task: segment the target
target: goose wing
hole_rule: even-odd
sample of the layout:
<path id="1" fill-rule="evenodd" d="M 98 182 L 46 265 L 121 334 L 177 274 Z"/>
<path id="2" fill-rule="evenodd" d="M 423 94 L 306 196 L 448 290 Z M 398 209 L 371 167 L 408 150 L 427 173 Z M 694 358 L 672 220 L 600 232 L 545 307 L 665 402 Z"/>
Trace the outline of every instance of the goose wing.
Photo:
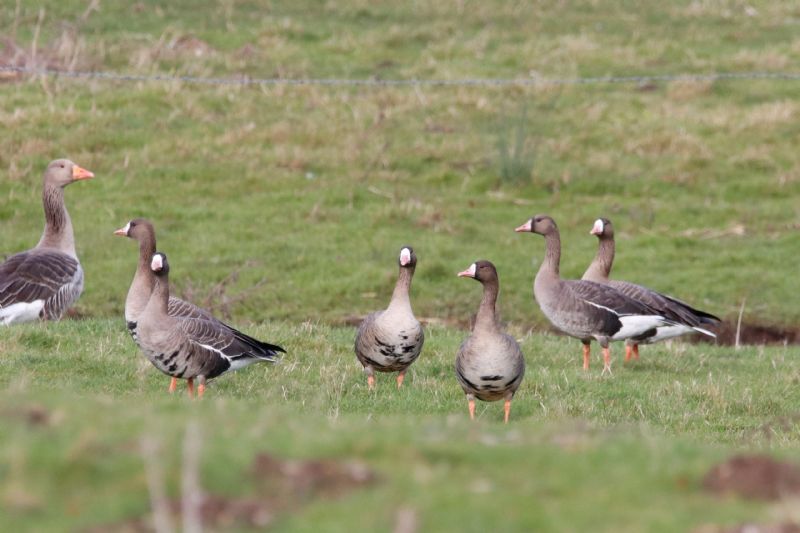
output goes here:
<path id="1" fill-rule="evenodd" d="M 16 304 L 42 301 L 49 318 L 60 318 L 61 314 L 76 300 L 82 290 L 82 276 L 79 263 L 76 258 L 55 250 L 38 250 L 19 253 L 11 257 L 0 266 L 0 309 Z"/>

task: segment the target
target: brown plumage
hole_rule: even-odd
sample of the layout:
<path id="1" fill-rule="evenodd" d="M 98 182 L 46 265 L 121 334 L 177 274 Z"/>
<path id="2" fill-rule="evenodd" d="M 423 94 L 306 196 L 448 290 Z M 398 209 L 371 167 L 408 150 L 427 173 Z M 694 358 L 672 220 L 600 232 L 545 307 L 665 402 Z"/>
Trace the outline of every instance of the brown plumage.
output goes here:
<path id="1" fill-rule="evenodd" d="M 597 340 L 602 347 L 604 362 L 603 373 L 610 372 L 610 362 L 609 341 L 621 340 L 645 334 L 657 327 L 674 324 L 648 305 L 633 299 L 606 285 L 584 280 L 562 280 L 559 271 L 561 246 L 558 228 L 554 220 L 546 215 L 535 215 L 515 231 L 537 233 L 544 236 L 546 248 L 545 257 L 534 280 L 534 296 L 542 311 L 554 326 L 568 335 L 580 339 L 584 346 L 584 369 L 588 371 L 591 339 Z"/>
<path id="2" fill-rule="evenodd" d="M 374 388 L 375 382 L 374 371 L 385 372 L 399 372 L 396 386 L 401 387 L 407 368 L 419 357 L 424 341 L 424 333 L 411 308 L 409 292 L 417 261 L 415 253 L 411 247 L 406 246 L 401 249 L 398 261 L 400 269 L 399 274 L 389 306 L 384 310 L 375 312 L 367 316 L 358 329 L 355 340 L 355 353 L 368 377 L 368 385 L 370 389 Z"/>
<path id="3" fill-rule="evenodd" d="M 582 279 L 610 286 L 629 297 L 642 302 L 655 309 L 658 313 L 675 322 L 675 324 L 658 327 L 643 334 L 626 340 L 626 361 L 639 357 L 638 345 L 651 343 L 694 332 L 716 337 L 714 333 L 703 328 L 720 323 L 720 318 L 706 312 L 695 309 L 680 300 L 657 292 L 646 287 L 625 281 L 608 279 L 613 264 L 615 253 L 615 242 L 613 225 L 609 219 L 601 218 L 596 220 L 590 233 L 598 237 L 598 250 L 596 256 L 583 275 Z"/>
<path id="4" fill-rule="evenodd" d="M 72 223 L 64 203 L 64 188 L 73 182 L 94 177 L 92 173 L 65 159 L 51 161 L 44 173 L 42 194 L 45 217 L 45 228 L 38 244 L 33 249 L 13 255 L 0 266 L 0 324 L 20 323 L 38 319 L 57 320 L 77 301 L 83 289 L 83 271 L 76 254 Z"/>
<path id="5" fill-rule="evenodd" d="M 483 295 L 471 334 L 461 345 L 457 354 L 455 364 L 456 376 L 467 397 L 470 417 L 474 420 L 475 398 L 485 401 L 505 400 L 504 411 L 504 422 L 508 422 L 512 400 L 523 379 L 525 368 L 524 358 L 521 349 L 515 339 L 501 330 L 496 313 L 496 302 L 499 291 L 499 279 L 495 267 L 491 262 L 483 260 L 472 264 L 468 269 L 457 275 L 461 277 L 470 277 L 481 282 L 483 286 Z"/>
<path id="6" fill-rule="evenodd" d="M 138 344 L 147 358 L 157 369 L 174 378 L 187 379 L 191 396 L 195 379 L 199 381 L 198 395 L 202 396 L 207 381 L 229 371 L 239 369 L 258 361 L 276 362 L 279 352 L 285 351 L 282 347 L 259 341 L 238 332 L 213 319 L 193 316 L 171 316 L 168 311 L 170 297 L 168 276 L 169 268 L 165 254 L 157 253 L 152 256 L 150 268 L 154 279 L 152 293 L 146 306 L 139 316 L 136 329 Z"/>

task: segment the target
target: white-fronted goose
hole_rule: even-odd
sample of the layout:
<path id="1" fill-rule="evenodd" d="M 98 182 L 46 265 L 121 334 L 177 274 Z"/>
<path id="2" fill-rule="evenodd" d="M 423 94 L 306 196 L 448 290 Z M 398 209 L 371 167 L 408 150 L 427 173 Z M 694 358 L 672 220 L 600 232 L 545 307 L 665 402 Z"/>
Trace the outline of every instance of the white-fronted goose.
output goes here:
<path id="1" fill-rule="evenodd" d="M 546 245 L 545 255 L 534 282 L 534 296 L 542 311 L 554 326 L 565 333 L 582 341 L 584 358 L 583 368 L 588 370 L 591 339 L 596 339 L 602 347 L 604 362 L 603 373 L 610 370 L 609 342 L 640 336 L 662 326 L 675 324 L 647 305 L 631 298 L 606 285 L 584 280 L 562 280 L 559 273 L 561 247 L 559 231 L 554 220 L 546 215 L 536 215 L 517 228 L 516 231 L 537 233 L 544 236 Z"/>
<path id="2" fill-rule="evenodd" d="M 154 227 L 148 219 L 138 218 L 130 221 L 122 228 L 115 231 L 115 235 L 128 237 L 135 240 L 139 243 L 139 261 L 130 287 L 126 297 L 125 308 L 125 316 L 128 329 L 135 343 L 139 346 L 137 335 L 137 324 L 138 318 L 148 303 L 155 281 L 150 265 L 153 255 L 156 251 L 156 237 Z M 230 329 L 235 334 L 247 337 L 246 335 L 215 319 L 211 313 L 179 298 L 170 295 L 168 306 L 168 314 L 173 317 L 192 318 L 200 318 L 217 322 L 223 327 Z M 168 390 L 173 393 L 177 385 L 177 378 L 173 377 Z M 258 342 L 253 339 L 248 337 L 251 341 Z"/>
<path id="3" fill-rule="evenodd" d="M 424 341 L 424 333 L 421 325 L 414 315 L 411 307 L 409 292 L 417 260 L 415 253 L 411 247 L 407 246 L 401 249 L 399 257 L 399 275 L 388 307 L 384 310 L 375 312 L 367 316 L 359 326 L 355 340 L 355 352 L 367 375 L 369 388 L 373 389 L 375 385 L 374 371 L 385 372 L 399 372 L 396 379 L 398 388 L 402 385 L 407 368 L 419 357 Z"/>
<path id="4" fill-rule="evenodd" d="M 619 280 L 610 280 L 609 276 L 615 256 L 615 242 L 613 225 L 607 218 L 596 219 L 590 234 L 598 236 L 598 251 L 594 259 L 583 275 L 582 279 L 608 285 L 628 296 L 648 305 L 665 317 L 675 322 L 674 325 L 662 326 L 641 336 L 626 339 L 626 361 L 639 357 L 638 345 L 656 342 L 689 333 L 696 332 L 715 337 L 714 333 L 700 327 L 718 324 L 721 320 L 714 315 L 693 308 L 686 303 L 643 286 Z"/>
<path id="5" fill-rule="evenodd" d="M 45 215 L 45 229 L 39 242 L 33 249 L 12 255 L 0 267 L 0 324 L 7 324 L 26 322 L 38 319 L 57 320 L 77 301 L 83 289 L 84 274 L 76 254 L 72 223 L 64 203 L 64 187 L 76 181 L 92 178 L 94 174 L 66 159 L 51 161 L 44 173 L 42 197 Z"/>
<path id="6" fill-rule="evenodd" d="M 470 418 L 474 420 L 475 398 L 485 401 L 495 401 L 504 398 L 504 422 L 508 422 L 512 400 L 523 379 L 525 368 L 524 356 L 516 340 L 503 332 L 499 326 L 495 308 L 499 289 L 499 281 L 495 266 L 489 261 L 482 260 L 474 263 L 465 271 L 458 273 L 458 277 L 469 277 L 480 281 L 483 286 L 483 296 L 476 317 L 471 335 L 462 343 L 456 356 L 455 367 L 456 376 L 467 397 Z"/>
<path id="7" fill-rule="evenodd" d="M 239 369 L 259 361 L 275 362 L 280 352 L 286 352 L 282 347 L 259 341 L 235 331 L 219 322 L 201 317 L 178 317 L 169 314 L 169 266 L 165 255 L 157 252 L 151 259 L 150 270 L 155 279 L 150 299 L 138 318 L 136 330 L 138 343 L 144 354 L 157 369 L 174 378 L 187 379 L 189 396 L 194 392 L 194 379 L 198 381 L 198 397 L 203 395 L 206 382 L 226 372 Z"/>

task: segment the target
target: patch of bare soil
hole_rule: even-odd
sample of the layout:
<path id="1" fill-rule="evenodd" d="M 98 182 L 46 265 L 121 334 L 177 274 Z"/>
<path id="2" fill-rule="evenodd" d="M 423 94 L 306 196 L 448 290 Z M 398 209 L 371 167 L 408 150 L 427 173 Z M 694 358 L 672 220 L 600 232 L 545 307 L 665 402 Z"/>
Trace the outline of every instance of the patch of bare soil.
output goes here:
<path id="1" fill-rule="evenodd" d="M 791 328 L 776 326 L 742 323 L 740 333 L 740 344 L 745 345 L 796 344 L 800 344 L 800 328 Z M 735 345 L 736 339 L 736 321 L 724 322 L 715 328 L 711 328 L 717 335 L 716 343 L 722 345 Z M 698 335 L 694 336 L 696 340 L 704 340 L 700 337 L 707 338 L 705 336 Z"/>
<path id="2" fill-rule="evenodd" d="M 345 462 L 327 459 L 299 460 L 285 460 L 266 453 L 257 455 L 250 470 L 256 489 L 255 497 L 228 497 L 212 494 L 204 494 L 199 507 L 199 517 L 205 529 L 213 531 L 226 531 L 242 527 L 261 528 L 269 526 L 279 513 L 294 512 L 305 504 L 317 499 L 325 498 L 332 499 L 341 497 L 352 491 L 372 484 L 377 481 L 376 475 L 366 464 L 355 461 Z M 97 526 L 86 530 L 90 533 L 149 533 L 155 530 L 150 513 L 121 522 Z M 182 505 L 180 498 L 170 499 L 167 506 L 174 522 L 179 524 Z"/>
<path id="3" fill-rule="evenodd" d="M 703 480 L 703 487 L 707 490 L 719 495 L 733 494 L 747 499 L 774 500 L 800 494 L 800 467 L 791 463 L 781 462 L 764 455 L 737 455 L 714 467 L 708 472 Z"/>
<path id="4" fill-rule="evenodd" d="M 63 413 L 56 411 L 54 412 L 42 405 L 35 403 L 6 410 L 0 413 L 2 415 L 10 418 L 14 418 L 23 421 L 32 427 L 48 427 L 60 423 L 63 417 Z"/>

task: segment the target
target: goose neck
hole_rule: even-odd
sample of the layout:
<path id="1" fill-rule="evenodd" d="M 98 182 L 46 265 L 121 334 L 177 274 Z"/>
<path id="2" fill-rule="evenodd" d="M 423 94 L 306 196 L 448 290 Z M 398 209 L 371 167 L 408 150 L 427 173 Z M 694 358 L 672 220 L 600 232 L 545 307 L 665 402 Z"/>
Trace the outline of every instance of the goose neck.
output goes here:
<path id="1" fill-rule="evenodd" d="M 37 248 L 55 248 L 76 258 L 73 229 L 70 217 L 64 203 L 64 193 L 63 188 L 45 184 L 43 192 L 43 205 L 45 217 L 45 227 Z"/>

